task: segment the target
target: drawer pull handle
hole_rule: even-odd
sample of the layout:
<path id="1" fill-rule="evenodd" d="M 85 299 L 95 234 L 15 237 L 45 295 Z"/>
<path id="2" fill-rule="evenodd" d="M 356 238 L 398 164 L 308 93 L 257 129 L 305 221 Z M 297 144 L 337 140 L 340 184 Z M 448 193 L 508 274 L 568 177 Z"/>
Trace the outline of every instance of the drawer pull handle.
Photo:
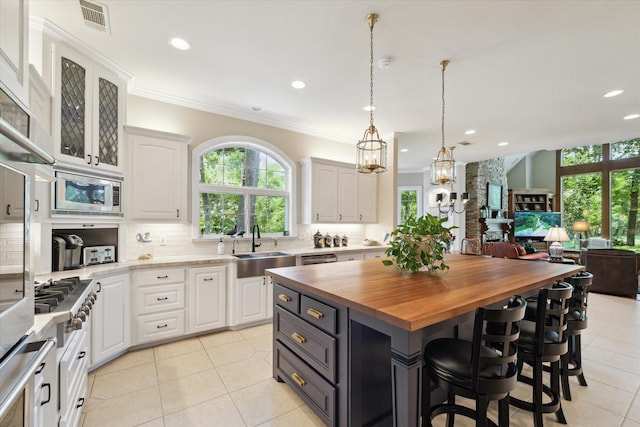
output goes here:
<path id="1" fill-rule="evenodd" d="M 307 310 L 307 314 L 317 319 L 322 319 L 324 316 L 325 315 L 321 312 L 317 310 L 312 308 L 308 308 Z"/>
<path id="2" fill-rule="evenodd" d="M 295 332 L 294 331 L 291 335 L 292 338 L 300 344 L 304 344 L 306 342 L 306 338 Z"/>
<path id="3" fill-rule="evenodd" d="M 78 405 L 77 403 L 76 408 L 80 408 L 84 405 L 85 399 L 84 397 L 78 399 Z"/>
<path id="4" fill-rule="evenodd" d="M 298 384 L 298 386 L 302 387 L 306 385 L 306 381 L 298 374 L 294 372 L 294 373 L 291 374 L 292 379 Z"/>
<path id="5" fill-rule="evenodd" d="M 168 326 L 168 324 L 164 323 L 166 324 L 161 325 L 157 325 L 157 329 L 167 328 Z"/>
<path id="6" fill-rule="evenodd" d="M 214 280 L 212 277 L 210 278 L 204 278 L 203 281 L 210 281 Z"/>
<path id="7" fill-rule="evenodd" d="M 287 295 L 283 294 L 279 294 L 278 298 L 283 301 L 286 302 L 291 302 L 292 300 L 292 298 Z"/>
<path id="8" fill-rule="evenodd" d="M 157 276 L 157 279 L 166 279 L 170 276 L 167 275 L 163 275 L 165 276 Z"/>
<path id="9" fill-rule="evenodd" d="M 86 353 L 85 351 L 81 351 L 78 356 L 77 359 L 84 359 L 82 358 L 86 357 Z"/>
<path id="10" fill-rule="evenodd" d="M 168 297 L 164 296 L 166 297 L 157 297 L 157 301 L 163 301 L 168 300 Z"/>

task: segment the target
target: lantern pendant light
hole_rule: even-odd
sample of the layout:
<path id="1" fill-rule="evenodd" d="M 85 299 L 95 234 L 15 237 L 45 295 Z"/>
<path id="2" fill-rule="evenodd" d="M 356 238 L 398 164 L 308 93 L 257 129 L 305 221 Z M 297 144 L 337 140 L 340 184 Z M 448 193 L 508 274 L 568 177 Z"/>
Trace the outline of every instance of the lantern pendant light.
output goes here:
<path id="1" fill-rule="evenodd" d="M 369 127 L 366 129 L 362 138 L 357 144 L 357 149 L 356 170 L 361 173 L 378 173 L 386 171 L 387 157 L 387 143 L 379 137 L 378 131 L 374 125 L 373 116 L 373 28 L 379 16 L 373 12 L 365 17 L 370 29 L 370 101 L 369 106 L 370 120 Z"/>
<path id="2" fill-rule="evenodd" d="M 456 179 L 455 160 L 453 156 L 453 149 L 456 147 L 452 146 L 448 150 L 445 146 L 444 124 L 445 118 L 445 94 L 444 77 L 445 69 L 449 62 L 447 59 L 440 62 L 440 66 L 442 75 L 442 120 L 441 124 L 442 140 L 442 145 L 433 161 L 431 169 L 431 183 L 435 185 L 443 185 L 455 183 Z"/>

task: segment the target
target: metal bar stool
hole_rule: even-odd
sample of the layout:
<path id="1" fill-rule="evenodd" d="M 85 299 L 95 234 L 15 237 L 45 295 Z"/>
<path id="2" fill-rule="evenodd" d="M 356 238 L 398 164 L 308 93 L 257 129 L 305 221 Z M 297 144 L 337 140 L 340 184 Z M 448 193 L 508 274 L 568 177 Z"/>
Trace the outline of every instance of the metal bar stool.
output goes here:
<path id="1" fill-rule="evenodd" d="M 560 379 L 561 357 L 568 351 L 567 318 L 568 308 L 573 289 L 569 283 L 559 282 L 550 287 L 546 287 L 540 290 L 534 305 L 535 311 L 528 309 L 525 319 L 521 321 L 521 327 L 520 338 L 518 342 L 518 380 L 532 386 L 533 402 L 528 402 L 512 397 L 510 403 L 519 408 L 533 412 L 534 416 L 534 427 L 543 427 L 543 413 L 555 413 L 558 422 L 566 424 L 560 401 Z M 550 385 L 543 384 L 544 363 L 549 363 Z M 533 374 L 531 378 L 522 374 L 523 362 L 533 367 Z M 552 399 L 547 403 L 543 403 L 543 393 Z"/>
<path id="2" fill-rule="evenodd" d="M 509 393 L 517 384 L 517 342 L 519 334 L 519 322 L 524 316 L 527 301 L 520 297 L 515 297 L 504 307 L 476 309 L 472 341 L 455 338 L 439 338 L 428 343 L 424 349 L 425 375 L 429 377 L 424 379 L 423 424 L 431 427 L 431 420 L 439 414 L 446 413 L 448 426 L 453 427 L 455 414 L 459 414 L 476 420 L 476 427 L 497 426 L 494 422 L 487 418 L 487 408 L 490 400 L 499 400 L 499 427 L 509 427 Z M 447 392 L 448 399 L 446 403 L 431 406 L 429 379 Z M 476 400 L 476 410 L 454 403 L 456 394 Z"/>
<path id="3" fill-rule="evenodd" d="M 561 371 L 562 389 L 563 397 L 567 400 L 571 400 L 571 395 L 569 381 L 569 376 L 577 376 L 581 386 L 588 386 L 583 373 L 581 354 L 581 331 L 587 328 L 588 321 L 587 314 L 587 308 L 588 290 L 593 280 L 593 276 L 590 272 L 582 271 L 576 275 L 565 279 L 565 281 L 571 284 L 574 288 L 572 296 L 569 304 L 569 312 L 567 318 L 568 350 L 566 354 L 561 359 Z"/>

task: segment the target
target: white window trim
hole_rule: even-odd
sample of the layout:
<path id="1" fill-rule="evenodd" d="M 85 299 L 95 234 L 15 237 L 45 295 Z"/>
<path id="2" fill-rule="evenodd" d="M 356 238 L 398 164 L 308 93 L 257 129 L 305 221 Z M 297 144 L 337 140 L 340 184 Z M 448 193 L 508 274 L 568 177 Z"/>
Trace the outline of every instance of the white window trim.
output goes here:
<path id="1" fill-rule="evenodd" d="M 192 238 L 201 240 L 199 226 L 199 193 L 200 189 L 199 164 L 200 156 L 206 152 L 228 147 L 244 147 L 263 152 L 278 161 L 285 168 L 285 187 L 289 193 L 289 233 L 291 237 L 297 235 L 297 206 L 296 175 L 296 165 L 282 150 L 263 140 L 247 136 L 234 135 L 209 139 L 193 149 L 191 161 L 191 168 L 192 172 L 191 179 Z M 223 190 L 218 186 L 210 186 L 218 191 L 233 192 L 232 187 L 227 187 Z M 270 189 L 256 189 L 262 194 L 269 195 Z M 282 195 L 279 190 L 278 195 Z M 213 239 L 213 237 L 204 239 Z"/>

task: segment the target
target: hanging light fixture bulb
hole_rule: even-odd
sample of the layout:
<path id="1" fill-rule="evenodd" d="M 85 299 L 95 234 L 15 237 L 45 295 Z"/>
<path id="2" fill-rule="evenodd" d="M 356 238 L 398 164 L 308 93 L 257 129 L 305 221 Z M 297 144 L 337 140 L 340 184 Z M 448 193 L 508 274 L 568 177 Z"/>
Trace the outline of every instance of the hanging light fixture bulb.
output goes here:
<path id="1" fill-rule="evenodd" d="M 357 144 L 357 149 L 356 170 L 361 173 L 378 173 L 386 171 L 387 154 L 386 156 L 387 144 L 379 136 L 378 131 L 374 125 L 373 114 L 373 28 L 378 19 L 378 14 L 372 13 L 365 17 L 370 29 L 370 101 L 369 105 L 370 121 L 369 127 L 365 131 L 362 139 Z"/>
<path id="2" fill-rule="evenodd" d="M 445 94 L 444 77 L 445 69 L 449 62 L 447 59 L 440 62 L 440 66 L 442 75 L 442 120 L 441 124 L 442 140 L 442 145 L 436 156 L 433 160 L 431 171 L 431 183 L 435 185 L 441 185 L 452 184 L 456 182 L 455 160 L 453 157 L 453 151 L 455 147 L 453 146 L 448 149 L 445 146 L 444 121 L 445 123 Z"/>

